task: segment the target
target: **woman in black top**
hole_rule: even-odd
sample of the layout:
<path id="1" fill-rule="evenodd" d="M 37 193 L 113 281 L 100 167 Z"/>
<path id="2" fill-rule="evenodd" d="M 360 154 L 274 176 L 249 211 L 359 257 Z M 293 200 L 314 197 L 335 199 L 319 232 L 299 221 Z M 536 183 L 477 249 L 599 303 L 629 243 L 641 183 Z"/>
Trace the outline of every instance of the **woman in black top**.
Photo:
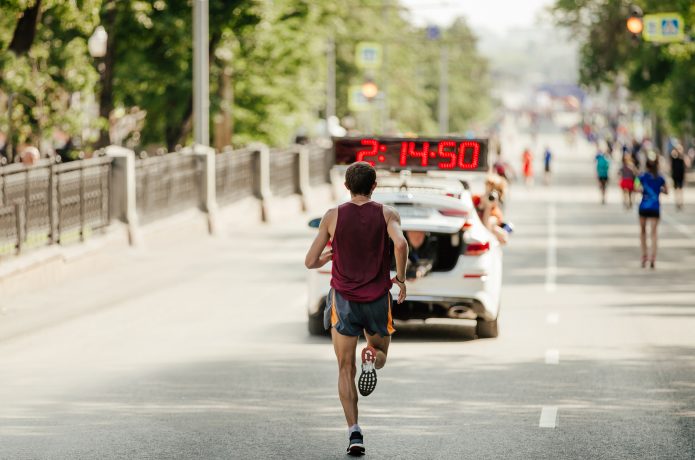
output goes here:
<path id="1" fill-rule="evenodd" d="M 683 187 L 685 176 L 686 167 L 688 166 L 686 157 L 684 153 L 682 145 L 678 145 L 671 151 L 671 174 L 673 181 L 675 200 L 677 209 L 682 211 L 683 205 Z"/>

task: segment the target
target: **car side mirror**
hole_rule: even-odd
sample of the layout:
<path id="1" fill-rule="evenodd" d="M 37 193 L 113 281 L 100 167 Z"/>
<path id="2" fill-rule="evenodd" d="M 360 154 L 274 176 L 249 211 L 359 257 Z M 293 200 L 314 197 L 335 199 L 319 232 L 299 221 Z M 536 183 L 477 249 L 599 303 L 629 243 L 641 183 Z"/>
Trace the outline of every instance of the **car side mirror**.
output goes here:
<path id="1" fill-rule="evenodd" d="M 319 228 L 321 220 L 321 218 L 313 218 L 315 219 L 311 219 L 308 223 L 308 226 L 311 228 Z"/>

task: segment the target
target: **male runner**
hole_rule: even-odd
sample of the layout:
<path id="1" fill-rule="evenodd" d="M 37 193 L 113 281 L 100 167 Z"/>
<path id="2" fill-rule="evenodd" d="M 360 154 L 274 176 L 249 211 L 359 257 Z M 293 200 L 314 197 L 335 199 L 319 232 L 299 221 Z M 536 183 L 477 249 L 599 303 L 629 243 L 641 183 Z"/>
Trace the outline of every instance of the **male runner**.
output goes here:
<path id="1" fill-rule="evenodd" d="M 327 299 L 324 320 L 326 328 L 332 328 L 332 339 L 339 367 L 338 392 L 347 422 L 349 438 L 348 455 L 361 455 L 365 452 L 363 436 L 358 423 L 358 399 L 354 381 L 356 372 L 355 356 L 358 337 L 363 331 L 368 343 L 362 351 L 362 370 L 359 380 L 359 392 L 365 397 L 374 390 L 377 382 L 376 371 L 385 365 L 391 335 L 394 331 L 392 319 L 390 289 L 394 282 L 401 289 L 397 300 L 399 304 L 406 298 L 405 273 L 409 247 L 400 226 L 400 216 L 393 208 L 371 201 L 371 195 L 376 186 L 376 170 L 366 162 L 358 162 L 347 167 L 345 185 L 351 193 L 351 200 L 326 212 L 319 226 L 319 231 L 306 256 L 305 264 L 308 269 L 318 268 L 332 260 L 331 290 Z M 396 263 L 396 278 L 390 279 L 391 254 L 389 238 L 393 241 Z M 331 248 L 325 249 L 328 241 L 332 241 Z"/>

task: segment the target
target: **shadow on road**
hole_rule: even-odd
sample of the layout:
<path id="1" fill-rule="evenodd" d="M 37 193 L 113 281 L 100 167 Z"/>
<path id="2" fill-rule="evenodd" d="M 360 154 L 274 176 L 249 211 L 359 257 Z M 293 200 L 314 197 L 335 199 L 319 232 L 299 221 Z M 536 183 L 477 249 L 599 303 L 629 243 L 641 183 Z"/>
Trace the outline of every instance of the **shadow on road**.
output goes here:
<path id="1" fill-rule="evenodd" d="M 651 347 L 639 358 L 592 360 L 565 359 L 557 366 L 547 366 L 541 360 L 521 363 L 490 362 L 468 355 L 439 353 L 432 347 L 427 356 L 395 357 L 381 373 L 377 392 L 361 402 L 361 420 L 370 454 L 375 458 L 459 458 L 463 451 L 471 458 L 555 459 L 559 458 L 690 459 L 695 455 L 695 391 L 695 347 Z M 82 389 L 46 399 L 18 402 L 5 406 L 0 421 L 0 458 L 189 458 L 224 459 L 344 458 L 344 422 L 336 394 L 335 365 L 329 352 L 323 360 L 304 356 L 255 356 L 161 367 L 151 373 L 124 373 L 100 385 L 86 382 Z M 538 429 L 541 407 L 554 406 L 560 410 L 557 429 Z"/>

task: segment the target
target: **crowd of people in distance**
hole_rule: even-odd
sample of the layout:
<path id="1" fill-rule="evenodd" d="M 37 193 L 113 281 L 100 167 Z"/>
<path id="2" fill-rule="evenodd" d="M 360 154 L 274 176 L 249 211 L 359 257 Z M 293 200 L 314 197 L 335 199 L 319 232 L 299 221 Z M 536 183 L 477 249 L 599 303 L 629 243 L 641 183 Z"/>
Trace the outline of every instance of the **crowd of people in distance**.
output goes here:
<path id="1" fill-rule="evenodd" d="M 634 140 L 631 145 L 624 144 L 619 148 L 606 141 L 597 141 L 595 160 L 596 171 L 599 184 L 602 204 L 606 204 L 606 188 L 610 175 L 611 164 L 616 154 L 622 158 L 618 171 L 619 185 L 622 192 L 624 208 L 630 210 L 633 205 L 633 194 L 640 193 L 641 197 L 638 208 L 640 230 L 641 266 L 655 268 L 657 248 L 658 228 L 661 212 L 660 195 L 670 193 L 666 178 L 660 173 L 660 159 L 669 159 L 671 181 L 673 185 L 676 210 L 682 211 L 684 206 L 683 189 L 686 177 L 686 172 L 691 166 L 695 152 L 692 148 L 687 154 L 682 144 L 675 139 L 670 142 L 668 157 L 663 157 L 648 139 L 642 142 Z"/>

